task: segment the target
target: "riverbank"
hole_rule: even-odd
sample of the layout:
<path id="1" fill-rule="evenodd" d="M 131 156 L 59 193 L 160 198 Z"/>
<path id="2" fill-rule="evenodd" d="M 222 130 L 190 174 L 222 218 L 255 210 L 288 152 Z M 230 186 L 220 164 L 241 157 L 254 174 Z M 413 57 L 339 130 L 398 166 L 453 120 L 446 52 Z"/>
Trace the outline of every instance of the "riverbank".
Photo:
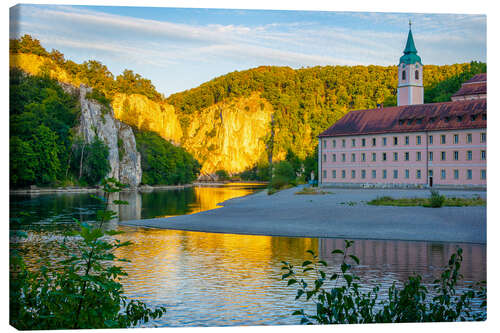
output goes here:
<path id="1" fill-rule="evenodd" d="M 187 184 L 173 185 L 142 185 L 138 187 L 125 189 L 124 191 L 130 191 L 149 192 L 157 190 L 167 190 L 188 188 L 196 186 L 201 187 L 215 187 L 234 184 L 237 185 L 248 184 L 252 185 L 259 184 L 265 185 L 268 182 L 245 182 L 196 182 Z M 38 187 L 34 186 L 35 187 L 20 189 L 10 190 L 8 194 L 15 195 L 24 195 L 28 194 L 33 195 L 40 194 L 63 193 L 95 193 L 103 190 L 99 187 L 79 187 L 75 186 L 51 188 Z"/>
<path id="2" fill-rule="evenodd" d="M 423 241 L 477 243 L 486 244 L 486 207 L 445 207 L 439 208 L 371 206 L 365 203 L 380 196 L 390 196 L 397 198 L 428 197 L 430 191 L 415 189 L 356 189 L 334 188 L 328 190 L 332 193 L 321 195 L 294 195 L 300 188 L 291 188 L 269 196 L 265 190 L 250 196 L 232 199 L 222 203 L 224 207 L 195 214 L 163 218 L 120 222 L 125 225 L 154 228 L 221 233 L 298 237 L 311 237 Z M 449 197 L 468 197 L 479 196 L 486 199 L 486 191 L 444 190 L 439 193 Z"/>

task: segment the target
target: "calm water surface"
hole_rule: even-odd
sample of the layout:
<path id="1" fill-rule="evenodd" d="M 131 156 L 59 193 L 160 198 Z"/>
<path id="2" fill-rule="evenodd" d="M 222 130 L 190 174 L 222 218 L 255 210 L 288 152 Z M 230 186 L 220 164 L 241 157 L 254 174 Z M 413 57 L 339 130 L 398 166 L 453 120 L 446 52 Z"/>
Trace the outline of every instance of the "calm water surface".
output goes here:
<path id="1" fill-rule="evenodd" d="M 290 315 L 293 310 L 306 306 L 294 300 L 296 289 L 289 287 L 280 278 L 282 260 L 300 264 L 307 256 L 305 252 L 309 249 L 315 250 L 332 268 L 339 264 L 330 254 L 333 249 L 343 247 L 343 240 L 331 239 L 276 237 L 222 234 L 149 229 L 120 226 L 118 221 L 112 221 L 108 227 L 125 231 L 119 238 L 135 242 L 132 246 L 119 249 L 116 255 L 132 260 L 124 266 L 129 275 L 123 283 L 127 295 L 153 305 L 167 306 L 167 315 L 148 326 L 212 326 L 297 324 L 298 320 Z M 366 288 L 380 283 L 385 291 L 395 281 L 405 281 L 410 274 L 420 273 L 428 284 L 440 274 L 441 270 L 457 246 L 464 248 L 464 261 L 462 271 L 465 282 L 486 280 L 486 246 L 477 244 L 464 244 L 391 241 L 357 240 L 352 251 L 362 260 L 356 270 Z M 20 228 L 26 230 L 28 234 L 22 245 L 28 252 L 26 260 L 35 267 L 38 260 L 55 260 L 58 254 L 53 251 L 55 241 L 63 238 L 63 230 L 75 228 L 72 217 L 90 221 L 94 218 L 92 211 L 98 203 L 87 194 L 59 194 L 34 196 L 11 196 L 10 210 L 13 216 L 22 211 L 33 214 Z M 220 187 L 201 187 L 145 193 L 120 193 L 120 199 L 129 201 L 130 205 L 119 207 L 120 220 L 147 218 L 188 214 L 215 208 L 224 200 L 253 193 L 258 188 L 250 185 L 235 185 Z"/>

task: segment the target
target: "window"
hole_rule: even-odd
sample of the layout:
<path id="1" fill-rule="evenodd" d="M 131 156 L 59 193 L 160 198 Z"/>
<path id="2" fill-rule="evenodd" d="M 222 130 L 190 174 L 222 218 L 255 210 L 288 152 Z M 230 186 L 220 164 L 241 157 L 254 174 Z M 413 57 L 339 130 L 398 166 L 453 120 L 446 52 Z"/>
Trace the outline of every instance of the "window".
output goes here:
<path id="1" fill-rule="evenodd" d="M 487 142 L 486 141 L 486 133 L 481 133 L 480 137 L 481 139 L 480 138 L 481 143 Z"/>
<path id="2" fill-rule="evenodd" d="M 417 170 L 416 173 L 416 177 L 417 179 L 421 179 L 421 170 Z"/>
<path id="3" fill-rule="evenodd" d="M 463 118 L 462 116 L 457 116 L 457 122 L 462 122 Z"/>
<path id="4" fill-rule="evenodd" d="M 417 69 L 415 72 L 415 80 L 419 80 L 419 72 Z"/>
<path id="5" fill-rule="evenodd" d="M 472 143 L 472 134 L 468 133 L 470 134 L 467 134 L 467 143 Z"/>
<path id="6" fill-rule="evenodd" d="M 335 180 L 336 176 L 336 170 L 332 170 L 332 178 L 334 178 Z"/>
<path id="7" fill-rule="evenodd" d="M 447 152 L 443 151 L 441 153 L 441 160 L 444 161 L 446 160 L 446 153 Z"/>
<path id="8" fill-rule="evenodd" d="M 408 179 L 409 177 L 409 173 L 410 175 L 409 169 L 406 169 L 405 172 L 405 178 Z"/>
<path id="9" fill-rule="evenodd" d="M 367 154 L 363 153 L 361 155 L 361 159 L 364 163 L 366 160 L 366 155 Z"/>
<path id="10" fill-rule="evenodd" d="M 366 170 L 361 170 L 361 178 L 364 179 L 366 178 Z"/>
<path id="11" fill-rule="evenodd" d="M 402 72 L 402 79 L 403 81 L 406 80 L 406 72 L 404 69 Z"/>
<path id="12" fill-rule="evenodd" d="M 386 179 L 387 177 L 387 170 L 382 170 L 383 175 L 382 176 L 383 179 Z"/>
<path id="13" fill-rule="evenodd" d="M 446 135 L 441 135 L 441 144 L 445 144 L 446 142 Z"/>
<path id="14" fill-rule="evenodd" d="M 372 153 L 372 161 L 376 161 L 376 153 Z"/>
<path id="15" fill-rule="evenodd" d="M 394 151 L 393 156 L 394 161 L 398 161 L 398 154 L 399 153 L 395 152 Z"/>
<path id="16" fill-rule="evenodd" d="M 346 176 L 346 171 L 344 170 L 342 170 L 342 178 L 344 178 L 345 180 Z"/>
<path id="17" fill-rule="evenodd" d="M 326 154 L 323 154 L 323 162 L 327 162 L 326 161 L 327 157 L 326 159 Z"/>
<path id="18" fill-rule="evenodd" d="M 421 143 L 421 136 L 420 135 L 416 137 L 417 145 L 420 145 Z"/>
<path id="19" fill-rule="evenodd" d="M 413 120 L 414 119 L 408 119 L 407 124 L 407 125 L 411 125 Z"/>
<path id="20" fill-rule="evenodd" d="M 372 146 L 376 146 L 376 138 L 372 138 Z"/>
<path id="21" fill-rule="evenodd" d="M 346 155 L 344 152 L 342 155 L 342 161 L 345 162 L 346 160 Z"/>
<path id="22" fill-rule="evenodd" d="M 428 170 L 428 175 L 429 177 L 433 177 L 433 170 L 431 169 Z"/>
<path id="23" fill-rule="evenodd" d="M 471 180 L 472 178 L 472 171 L 473 170 L 469 169 L 467 171 L 467 179 Z"/>
<path id="24" fill-rule="evenodd" d="M 332 161 L 335 162 L 336 162 L 336 154 L 333 154 L 332 157 Z"/>
<path id="25" fill-rule="evenodd" d="M 481 118 L 482 116 L 482 120 L 486 120 L 486 114 L 482 114 Z"/>
<path id="26" fill-rule="evenodd" d="M 351 161 L 354 162 L 356 161 L 355 155 L 356 156 L 353 152 L 351 155 Z"/>
<path id="27" fill-rule="evenodd" d="M 421 161 L 421 152 L 417 152 L 416 155 L 416 159 L 417 161 Z"/>
<path id="28" fill-rule="evenodd" d="M 354 147 L 356 146 L 356 140 L 354 139 L 350 140 L 352 141 L 352 145 L 351 143 L 352 147 Z"/>
<path id="29" fill-rule="evenodd" d="M 431 134 L 428 138 L 429 140 L 429 144 L 433 144 L 433 137 Z"/>
<path id="30" fill-rule="evenodd" d="M 409 145 L 409 136 L 405 136 L 405 145 Z"/>
<path id="31" fill-rule="evenodd" d="M 454 144 L 458 144 L 459 142 L 459 138 L 458 134 L 455 134 L 454 137 Z"/>
<path id="32" fill-rule="evenodd" d="M 336 148 L 336 140 L 332 140 L 334 141 L 332 143 L 334 148 Z"/>
<path id="33" fill-rule="evenodd" d="M 482 180 L 486 179 L 486 171 L 485 169 L 481 169 L 481 178 Z"/>
<path id="34" fill-rule="evenodd" d="M 356 174 L 355 170 L 351 170 L 351 177 L 353 180 L 356 176 Z"/>
<path id="35" fill-rule="evenodd" d="M 398 137 L 393 137 L 393 144 L 394 146 L 398 145 Z"/>
<path id="36" fill-rule="evenodd" d="M 450 117 L 445 117 L 444 119 L 445 123 L 448 123 L 450 121 Z"/>
<path id="37" fill-rule="evenodd" d="M 486 151 L 485 150 L 481 150 L 481 160 L 486 160 Z"/>
<path id="38" fill-rule="evenodd" d="M 472 160 L 472 151 L 467 151 L 467 160 Z"/>
<path id="39" fill-rule="evenodd" d="M 398 178 L 398 170 L 393 170 L 393 178 L 396 179 Z"/>
<path id="40" fill-rule="evenodd" d="M 323 148 L 326 148 L 327 146 L 327 141 L 325 140 L 323 140 Z"/>
<path id="41" fill-rule="evenodd" d="M 416 121 L 417 124 L 422 124 L 423 122 L 423 118 L 418 118 Z"/>
<path id="42" fill-rule="evenodd" d="M 459 179 L 459 171 L 458 169 L 454 169 L 453 174 L 454 172 L 454 179 Z"/>
<path id="43" fill-rule="evenodd" d="M 404 156 L 405 161 L 409 161 L 410 158 L 409 157 L 410 153 L 409 155 L 409 152 L 405 152 L 405 158 Z"/>
<path id="44" fill-rule="evenodd" d="M 433 161 L 433 152 L 431 152 L 433 151 L 429 152 L 429 161 Z"/>
<path id="45" fill-rule="evenodd" d="M 385 138 L 382 138 L 383 142 L 383 146 L 386 146 L 387 144 L 387 138 L 383 137 Z"/>
<path id="46" fill-rule="evenodd" d="M 342 147 L 344 147 L 345 149 L 346 145 L 346 140 L 344 139 L 342 139 Z"/>
<path id="47" fill-rule="evenodd" d="M 372 173 L 372 179 L 375 179 L 376 177 L 376 170 L 372 170 L 371 175 Z"/>
<path id="48" fill-rule="evenodd" d="M 476 115 L 472 115 L 470 116 L 471 120 L 471 121 L 475 121 L 476 119 Z"/>
<path id="49" fill-rule="evenodd" d="M 327 178 L 327 171 L 325 170 L 323 170 L 323 178 Z"/>
<path id="50" fill-rule="evenodd" d="M 399 121 L 399 125 L 404 125 L 405 120 L 404 119 L 400 119 Z"/>
<path id="51" fill-rule="evenodd" d="M 435 122 L 436 121 L 436 117 L 432 117 L 429 119 L 429 123 L 431 123 L 431 124 Z"/>
<path id="52" fill-rule="evenodd" d="M 362 146 L 365 147 L 366 145 L 366 140 L 364 137 L 362 140 Z"/>
<path id="53" fill-rule="evenodd" d="M 454 160 L 457 161 L 459 160 L 459 152 L 458 151 L 454 151 Z"/>
<path id="54" fill-rule="evenodd" d="M 441 171 L 441 179 L 446 179 L 446 171 L 447 170 L 443 169 Z"/>
<path id="55" fill-rule="evenodd" d="M 382 153 L 382 159 L 383 161 L 387 161 L 387 153 L 383 152 L 385 153 Z"/>

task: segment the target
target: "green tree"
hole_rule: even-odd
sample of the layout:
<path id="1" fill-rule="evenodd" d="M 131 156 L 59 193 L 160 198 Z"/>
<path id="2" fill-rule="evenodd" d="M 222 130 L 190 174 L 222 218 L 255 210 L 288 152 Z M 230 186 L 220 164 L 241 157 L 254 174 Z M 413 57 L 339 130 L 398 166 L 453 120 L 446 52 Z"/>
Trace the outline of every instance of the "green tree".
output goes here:
<path id="1" fill-rule="evenodd" d="M 47 185 L 55 182 L 60 171 L 61 166 L 58 155 L 59 150 L 56 133 L 44 125 L 40 125 L 34 132 L 31 141 L 31 145 L 36 161 L 35 178 L 38 184 Z"/>
<path id="2" fill-rule="evenodd" d="M 84 183 L 91 185 L 95 185 L 101 182 L 101 180 L 110 172 L 110 164 L 108 158 L 109 154 L 109 150 L 106 144 L 96 135 L 95 135 L 91 143 L 86 143 L 81 139 L 76 141 L 75 146 L 76 146 L 73 150 L 72 169 Z"/>

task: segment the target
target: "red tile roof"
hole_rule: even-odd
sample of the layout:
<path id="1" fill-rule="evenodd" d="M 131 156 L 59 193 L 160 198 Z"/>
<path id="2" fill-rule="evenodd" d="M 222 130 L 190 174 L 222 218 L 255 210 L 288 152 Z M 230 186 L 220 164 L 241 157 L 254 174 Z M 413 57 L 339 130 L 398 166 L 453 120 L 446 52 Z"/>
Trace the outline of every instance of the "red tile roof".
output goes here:
<path id="1" fill-rule="evenodd" d="M 329 128 L 320 134 L 319 137 L 323 137 L 372 134 L 448 130 L 480 128 L 486 128 L 486 114 L 487 104 L 486 99 L 476 99 L 472 100 L 463 100 L 451 102 L 413 105 L 351 111 Z"/>
<path id="2" fill-rule="evenodd" d="M 472 95 L 482 95 L 487 93 L 487 73 L 482 73 L 476 75 L 472 78 L 464 83 L 458 92 L 457 92 L 451 96 L 453 97 Z"/>

